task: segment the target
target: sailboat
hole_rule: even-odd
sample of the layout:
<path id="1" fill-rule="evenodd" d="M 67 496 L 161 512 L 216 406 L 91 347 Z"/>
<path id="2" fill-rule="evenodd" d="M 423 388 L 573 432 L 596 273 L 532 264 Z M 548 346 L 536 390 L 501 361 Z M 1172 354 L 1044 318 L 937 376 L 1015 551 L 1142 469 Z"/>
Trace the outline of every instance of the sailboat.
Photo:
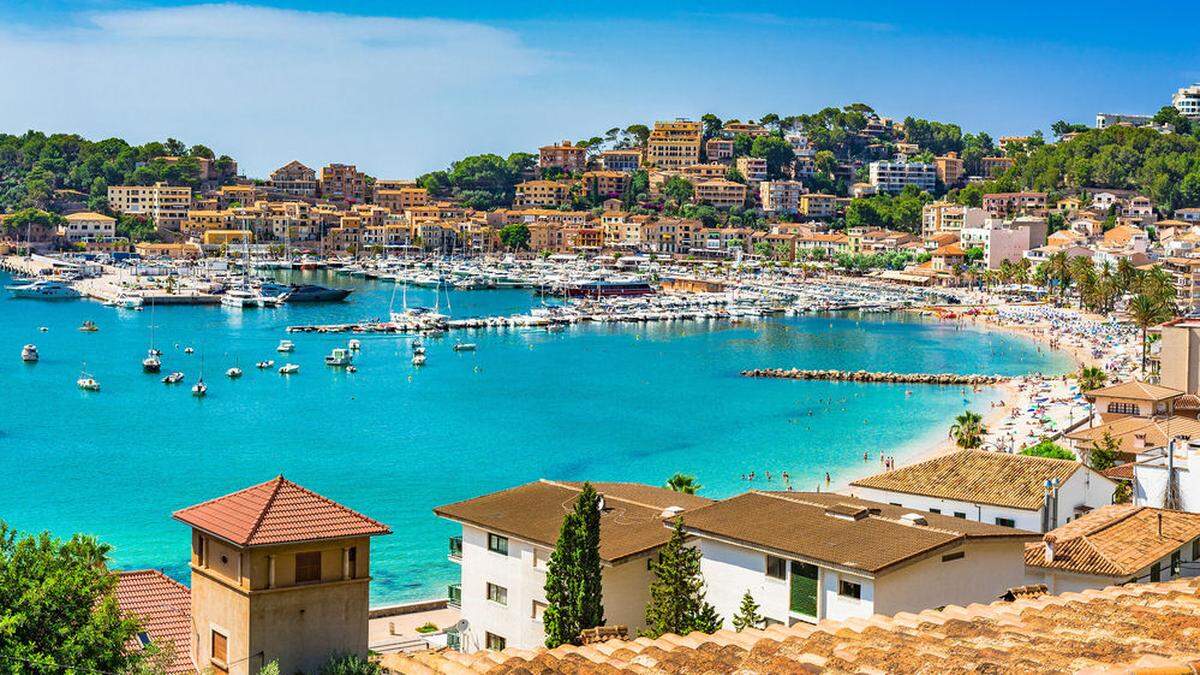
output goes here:
<path id="1" fill-rule="evenodd" d="M 159 358 L 160 352 L 154 346 L 154 304 L 151 304 L 150 342 L 146 358 L 142 360 L 143 371 L 147 373 L 158 373 L 161 368 L 161 359 Z"/>
<path id="2" fill-rule="evenodd" d="M 203 375 L 203 357 L 201 361 L 200 375 L 196 384 L 191 389 L 193 397 L 202 397 L 206 396 L 207 390 L 207 386 L 204 382 Z"/>
<path id="3" fill-rule="evenodd" d="M 86 372 L 86 363 L 84 363 L 80 376 L 77 380 L 77 386 L 81 389 L 87 391 L 96 392 L 100 392 L 100 386 L 93 376 Z"/>
<path id="4" fill-rule="evenodd" d="M 389 318 L 392 323 L 404 324 L 408 323 L 435 324 L 447 320 L 447 316 L 439 313 L 440 305 L 440 290 L 435 290 L 435 307 L 431 309 L 427 307 L 409 307 L 407 301 L 408 276 L 403 274 L 402 289 L 402 312 L 397 312 L 389 308 Z M 395 293 L 393 288 L 393 302 Z"/>

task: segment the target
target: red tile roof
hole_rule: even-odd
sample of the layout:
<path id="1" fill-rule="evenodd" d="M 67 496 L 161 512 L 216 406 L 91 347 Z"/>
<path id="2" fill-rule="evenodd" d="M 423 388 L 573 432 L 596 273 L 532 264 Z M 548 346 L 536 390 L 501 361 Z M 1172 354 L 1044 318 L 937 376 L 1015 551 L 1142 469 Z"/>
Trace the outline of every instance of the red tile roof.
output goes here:
<path id="1" fill-rule="evenodd" d="M 116 598 L 122 613 L 135 616 L 139 621 L 151 644 L 161 649 L 170 650 L 171 660 L 163 666 L 167 675 L 197 672 L 191 659 L 190 640 L 191 627 L 190 592 L 187 587 L 155 570 L 119 571 Z M 127 647 L 131 650 L 140 650 L 145 647 L 136 637 Z"/>
<path id="2" fill-rule="evenodd" d="M 177 511 L 172 515 L 178 520 L 240 546 L 257 546 L 387 534 L 392 532 L 387 526 L 287 480 L 281 475 L 270 481 Z"/>

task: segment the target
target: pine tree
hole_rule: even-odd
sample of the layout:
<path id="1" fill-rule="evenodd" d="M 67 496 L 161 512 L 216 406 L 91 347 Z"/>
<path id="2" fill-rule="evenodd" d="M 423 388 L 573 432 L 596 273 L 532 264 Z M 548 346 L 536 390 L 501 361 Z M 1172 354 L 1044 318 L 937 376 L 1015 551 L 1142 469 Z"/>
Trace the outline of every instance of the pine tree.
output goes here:
<path id="1" fill-rule="evenodd" d="M 709 633 L 715 632 L 722 622 L 714 607 L 705 600 L 704 582 L 700 575 L 701 552 L 697 548 L 685 546 L 682 519 L 676 519 L 670 541 L 662 548 L 658 560 L 652 562 L 651 567 L 654 577 L 650 589 L 650 600 L 647 605 L 645 635 L 656 638 L 666 633 L 685 635 L 696 630 Z"/>
<path id="2" fill-rule="evenodd" d="M 758 612 L 759 606 L 755 601 L 749 590 L 747 590 L 744 595 L 738 613 L 733 617 L 732 623 L 738 633 L 747 628 L 758 628 L 763 624 L 764 618 Z"/>
<path id="3" fill-rule="evenodd" d="M 572 511 L 565 516 L 557 543 L 548 563 L 545 586 L 547 605 L 543 615 L 543 623 L 547 647 L 552 648 L 562 644 L 576 642 L 582 630 L 603 625 L 601 560 L 599 552 L 600 534 L 599 496 L 589 482 L 585 483 Z"/>

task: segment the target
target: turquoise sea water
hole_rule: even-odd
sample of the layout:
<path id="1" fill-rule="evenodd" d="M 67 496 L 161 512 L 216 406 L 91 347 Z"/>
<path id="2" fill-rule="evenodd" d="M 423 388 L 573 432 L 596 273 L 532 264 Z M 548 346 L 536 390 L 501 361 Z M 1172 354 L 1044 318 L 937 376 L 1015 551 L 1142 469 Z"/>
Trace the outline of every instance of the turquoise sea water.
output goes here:
<path id="1" fill-rule="evenodd" d="M 186 582 L 187 530 L 169 517 L 173 510 L 272 478 L 278 473 L 389 524 L 395 534 L 375 539 L 373 601 L 379 603 L 440 596 L 459 570 L 446 560 L 446 539 L 456 528 L 431 514 L 434 506 L 541 478 L 661 482 L 678 470 L 694 473 L 708 496 L 727 496 L 748 488 L 742 474 L 788 471 L 797 489 L 815 489 L 829 470 L 835 478 L 878 468 L 879 451 L 898 455 L 942 431 L 967 404 L 982 412 L 995 393 L 965 394 L 955 388 L 879 385 L 759 380 L 739 377 L 745 367 L 785 367 L 988 373 L 1065 372 L 1070 361 L 1017 337 L 930 322 L 915 317 L 852 314 L 774 319 L 741 325 L 690 323 L 576 327 L 557 334 L 536 330 L 471 333 L 477 353 L 454 353 L 454 337 L 428 341 L 428 364 L 420 371 L 411 367 L 407 337 L 366 335 L 354 375 L 323 366 L 323 356 L 351 336 L 283 333 L 288 324 L 341 322 L 386 315 L 393 285 L 317 274 L 310 280 L 357 288 L 347 303 L 239 311 L 215 307 L 164 307 L 134 313 L 88 301 L 46 302 L 0 299 L 0 517 L 20 529 L 92 533 L 112 544 L 117 567 L 158 567 Z M 452 293 L 453 315 L 509 314 L 538 302 L 525 290 Z M 164 371 L 184 370 L 188 384 L 169 387 L 140 370 L 153 322 Z M 300 363 L 302 372 L 290 378 L 253 368 L 256 360 Z M 81 392 L 74 385 L 84 362 L 103 387 L 100 393 Z M 203 363 L 209 396 L 195 400 L 189 390 Z M 36 342 L 43 358 L 33 366 L 19 361 L 20 348 Z M 286 336 L 297 342 L 294 355 L 276 354 L 275 345 Z M 432 291 L 410 290 L 410 302 L 432 304 Z M 237 363 L 246 371 L 240 380 L 225 379 L 224 370 Z M 76 330 L 85 318 L 100 324 L 96 334 Z"/>

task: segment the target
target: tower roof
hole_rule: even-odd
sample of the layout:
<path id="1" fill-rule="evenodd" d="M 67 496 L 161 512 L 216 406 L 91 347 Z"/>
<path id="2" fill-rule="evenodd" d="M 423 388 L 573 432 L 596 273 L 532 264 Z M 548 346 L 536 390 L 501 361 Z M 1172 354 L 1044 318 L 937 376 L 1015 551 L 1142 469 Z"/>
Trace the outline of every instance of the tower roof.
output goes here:
<path id="1" fill-rule="evenodd" d="M 281 475 L 269 481 L 177 511 L 172 516 L 178 520 L 240 546 L 258 546 L 387 534 L 392 532 L 387 526 L 288 480 Z"/>

